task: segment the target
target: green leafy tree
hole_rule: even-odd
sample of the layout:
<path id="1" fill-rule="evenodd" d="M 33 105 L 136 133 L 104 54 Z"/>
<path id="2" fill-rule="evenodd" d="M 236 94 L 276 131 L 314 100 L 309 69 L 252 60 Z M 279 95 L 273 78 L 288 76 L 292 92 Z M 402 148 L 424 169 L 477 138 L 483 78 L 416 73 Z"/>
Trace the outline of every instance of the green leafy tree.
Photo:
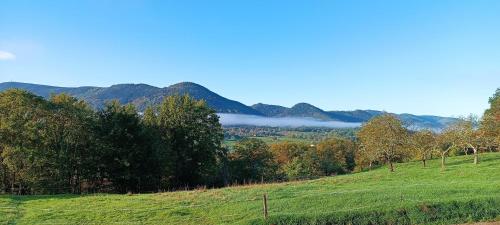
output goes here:
<path id="1" fill-rule="evenodd" d="M 309 179 L 318 177 L 323 175 L 320 168 L 318 156 L 315 151 L 309 151 L 298 157 L 293 158 L 292 161 L 284 165 L 284 171 L 289 181 L 290 180 L 294 180 Z"/>
<path id="2" fill-rule="evenodd" d="M 96 155 L 95 144 L 94 126 L 96 121 L 94 112 L 91 109 L 84 101 L 77 99 L 66 94 L 52 95 L 49 101 L 50 105 L 50 110 L 47 117 L 47 124 L 43 130 L 43 139 L 45 143 L 45 147 L 44 156 L 39 156 L 52 164 L 45 167 L 53 170 L 51 183 L 53 184 L 52 189 L 62 193 L 66 192 L 77 193 L 81 193 L 83 183 L 91 183 L 96 172 L 96 159 L 100 156 Z"/>
<path id="3" fill-rule="evenodd" d="M 320 168 L 324 175 L 328 176 L 329 175 L 346 173 L 353 170 L 355 166 L 354 158 L 354 154 L 356 147 L 355 143 L 353 141 L 346 139 L 334 137 L 323 141 L 319 143 L 316 147 L 319 160 Z"/>
<path id="4" fill-rule="evenodd" d="M 30 186 L 35 186 L 47 179 L 51 179 L 51 175 L 46 166 L 53 163 L 40 156 L 45 155 L 44 148 L 44 143 L 41 133 L 47 125 L 47 114 L 49 107 L 45 100 L 26 91 L 16 89 L 12 89 L 0 93 L 0 136 L 1 162 L 4 175 L 4 187 L 10 187 L 10 191 L 19 193 L 20 194 L 28 192 Z"/>
<path id="5" fill-rule="evenodd" d="M 122 106 L 118 101 L 112 101 L 106 105 L 104 109 L 98 113 L 98 122 L 99 126 L 98 131 L 100 143 L 100 154 L 102 154 L 101 165 L 100 169 L 104 172 L 105 176 L 111 183 L 116 190 L 121 193 L 130 192 L 138 192 L 155 190 L 158 186 L 158 176 L 159 170 L 154 149 L 151 144 L 153 143 L 146 129 L 142 124 L 139 116 L 135 109 L 132 105 L 126 105 Z"/>
<path id="6" fill-rule="evenodd" d="M 277 166 L 273 158 L 273 155 L 268 145 L 261 140 L 249 138 L 237 142 L 234 146 L 232 151 L 229 156 L 231 167 L 230 171 L 232 179 L 238 182 L 248 182 L 267 181 L 273 179 L 277 170 Z"/>
<path id="7" fill-rule="evenodd" d="M 167 96 L 156 111 L 156 126 L 164 144 L 161 151 L 167 157 L 170 163 L 165 165 L 169 167 L 163 171 L 170 171 L 168 179 L 169 184 L 177 187 L 186 186 L 193 186 L 214 183 L 214 176 L 217 172 L 217 159 L 218 153 L 222 148 L 223 133 L 222 128 L 219 122 L 219 118 L 213 109 L 209 108 L 205 102 L 196 100 L 187 95 L 183 96 Z"/>

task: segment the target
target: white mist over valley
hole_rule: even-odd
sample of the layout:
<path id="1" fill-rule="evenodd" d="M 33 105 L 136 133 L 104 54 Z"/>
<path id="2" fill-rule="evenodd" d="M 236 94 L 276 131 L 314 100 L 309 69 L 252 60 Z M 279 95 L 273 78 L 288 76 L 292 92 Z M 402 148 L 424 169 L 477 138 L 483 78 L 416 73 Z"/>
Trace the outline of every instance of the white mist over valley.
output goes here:
<path id="1" fill-rule="evenodd" d="M 253 115 L 236 114 L 222 113 L 218 113 L 220 121 L 223 126 L 235 126 L 239 125 L 254 126 L 283 127 L 290 127 L 294 128 L 299 127 L 316 127 L 339 128 L 350 128 L 359 127 L 362 123 L 357 123 L 334 121 L 322 121 L 317 119 L 311 118 L 284 117 L 277 118 L 275 117 L 265 117 Z"/>

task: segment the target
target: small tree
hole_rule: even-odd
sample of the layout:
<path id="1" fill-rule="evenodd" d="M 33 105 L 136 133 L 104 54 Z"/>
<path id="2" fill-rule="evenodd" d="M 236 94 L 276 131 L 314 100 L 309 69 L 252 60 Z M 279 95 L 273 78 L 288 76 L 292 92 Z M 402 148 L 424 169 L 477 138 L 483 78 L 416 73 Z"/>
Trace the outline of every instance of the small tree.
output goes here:
<path id="1" fill-rule="evenodd" d="M 261 140 L 250 138 L 239 141 L 235 144 L 233 152 L 231 152 L 229 156 L 231 168 L 231 176 L 238 181 L 250 181 L 268 180 L 272 179 L 275 174 L 276 169 L 276 165 L 273 159 L 273 156 L 267 144 Z"/>
<path id="2" fill-rule="evenodd" d="M 374 154 L 385 161 L 392 173 L 394 170 L 393 163 L 398 159 L 404 156 L 405 150 L 405 146 L 407 142 L 408 133 L 406 128 L 404 128 L 400 120 L 393 115 L 389 114 L 383 114 L 372 119 L 362 126 L 361 130 L 359 131 L 358 136 L 365 150 L 369 154 Z"/>
<path id="3" fill-rule="evenodd" d="M 341 173 L 345 173 L 352 170 L 354 167 L 354 159 L 355 145 L 353 141 L 347 139 L 339 138 L 330 138 L 319 143 L 316 147 L 320 165 L 320 168 L 324 175 L 328 176 L 329 175 Z"/>
<path id="4" fill-rule="evenodd" d="M 441 170 L 444 171 L 445 169 L 445 164 L 446 158 L 450 150 L 456 147 L 457 147 L 458 133 L 457 128 L 453 125 L 451 125 L 441 132 L 437 138 L 437 142 L 438 146 L 437 150 L 439 153 L 441 157 Z"/>
<path id="5" fill-rule="evenodd" d="M 478 122 L 478 118 L 472 115 L 466 118 L 462 118 L 456 123 L 452 127 L 455 131 L 456 142 L 466 153 L 470 148 L 474 154 L 474 164 L 478 164 L 479 156 L 479 148 L 481 145 L 482 138 L 481 140 L 480 132 L 477 130 Z"/>
<path id="6" fill-rule="evenodd" d="M 276 162 L 279 169 L 276 175 L 278 179 L 282 179 L 294 177 L 298 177 L 299 169 L 304 165 L 302 162 L 303 155 L 310 151 L 310 146 L 304 143 L 294 142 L 290 142 L 286 141 L 284 142 L 274 143 L 270 145 L 270 149 L 273 155 L 274 161 Z M 291 172 L 295 170 L 297 172 Z"/>
<path id="7" fill-rule="evenodd" d="M 411 149 L 415 151 L 414 152 L 418 158 L 422 161 L 424 167 L 426 167 L 426 162 L 427 158 L 432 152 L 436 146 L 436 139 L 435 135 L 432 131 L 428 130 L 420 130 L 422 131 L 418 131 L 411 135 L 410 142 Z"/>
<path id="8" fill-rule="evenodd" d="M 320 168 L 319 161 L 317 153 L 314 149 L 309 149 L 311 150 L 304 153 L 304 154 L 298 157 L 292 159 L 292 161 L 284 165 L 284 171 L 287 176 L 288 180 L 293 180 L 308 179 L 318 177 L 322 175 Z"/>
<path id="9" fill-rule="evenodd" d="M 270 149 L 273 154 L 275 160 L 278 164 L 283 165 L 290 163 L 293 159 L 302 155 L 307 151 L 308 151 L 309 146 L 303 143 L 285 141 L 285 142 L 274 143 L 270 145 Z"/>

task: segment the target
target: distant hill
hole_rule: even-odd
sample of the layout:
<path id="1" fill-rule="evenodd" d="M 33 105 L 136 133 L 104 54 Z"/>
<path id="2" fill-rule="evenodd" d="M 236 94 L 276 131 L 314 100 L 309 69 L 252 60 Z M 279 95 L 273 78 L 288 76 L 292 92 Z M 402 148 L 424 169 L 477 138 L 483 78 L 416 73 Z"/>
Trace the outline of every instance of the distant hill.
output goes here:
<path id="1" fill-rule="evenodd" d="M 285 114 L 290 109 L 285 107 L 277 105 L 269 105 L 261 103 L 259 103 L 252 106 L 250 106 L 264 115 L 270 117 L 279 117 Z"/>
<path id="2" fill-rule="evenodd" d="M 259 104 L 253 105 L 252 108 L 267 116 L 272 117 L 306 117 L 318 119 L 323 120 L 332 120 L 328 113 L 314 106 L 307 103 L 299 103 L 290 108 L 274 105 L 268 105 L 260 103 Z"/>
<path id="3" fill-rule="evenodd" d="M 160 88 L 144 84 L 120 84 L 107 87 L 77 87 L 71 88 L 14 82 L 0 83 L 0 91 L 12 88 L 18 88 L 27 90 L 43 97 L 48 98 L 52 94 L 67 93 L 78 98 L 86 101 L 92 106 L 97 109 L 102 108 L 106 102 L 114 99 L 124 104 L 130 103 L 135 105 L 140 110 L 144 110 L 148 105 L 160 103 L 163 97 L 178 94 L 188 94 L 196 99 L 202 99 L 206 101 L 209 106 L 221 113 L 235 113 L 257 115 L 263 115 L 254 109 L 239 102 L 225 98 L 215 93 L 200 85 L 189 82 L 184 82 L 172 85 L 164 88 Z"/>
<path id="4" fill-rule="evenodd" d="M 356 110 L 352 111 L 330 111 L 328 112 L 331 118 L 334 119 L 343 121 L 348 122 L 363 122 L 369 120 L 374 117 L 380 115 L 384 113 L 383 111 L 369 110 Z"/>
<path id="5" fill-rule="evenodd" d="M 225 98 L 198 84 L 190 82 L 184 82 L 182 83 L 175 84 L 163 89 L 159 96 L 156 98 L 161 98 L 164 96 L 179 94 L 188 94 L 196 99 L 204 99 L 210 107 L 214 108 L 217 112 L 222 113 L 234 113 L 256 115 L 263 115 L 256 110 L 237 101 L 232 100 Z"/>
<path id="6" fill-rule="evenodd" d="M 313 118 L 321 120 L 334 120 L 346 122 L 364 122 L 370 119 L 375 116 L 379 115 L 383 113 L 382 111 L 368 110 L 342 111 L 324 111 L 312 105 L 305 103 L 301 103 L 297 104 L 290 108 L 274 105 L 268 105 L 261 103 L 251 106 L 256 110 L 265 115 L 271 117 L 306 117 Z"/>
<path id="7" fill-rule="evenodd" d="M 376 116 L 383 114 L 383 111 L 371 110 L 338 111 L 324 111 L 312 105 L 305 103 L 300 103 L 290 108 L 274 105 L 268 105 L 261 103 L 252 106 L 252 108 L 269 117 L 307 117 L 325 121 L 335 121 L 359 123 L 365 122 Z M 420 116 L 409 114 L 394 114 L 406 124 L 410 126 L 414 126 L 420 128 L 426 128 L 441 129 L 456 121 L 456 118 L 433 116 Z"/>
<path id="8" fill-rule="evenodd" d="M 149 105 L 159 104 L 165 96 L 180 94 L 188 94 L 196 99 L 202 99 L 206 101 L 209 106 L 213 108 L 219 113 L 243 114 L 279 118 L 289 117 L 302 118 L 310 118 L 325 121 L 334 121 L 362 123 L 385 112 L 373 110 L 335 111 L 325 111 L 307 103 L 299 103 L 290 108 L 277 105 L 269 105 L 261 103 L 250 106 L 245 105 L 237 101 L 231 100 L 221 96 L 198 84 L 190 82 L 184 82 L 161 88 L 156 87 L 144 84 L 119 84 L 108 87 L 92 87 L 88 86 L 80 87 L 61 87 L 15 82 L 0 83 L 0 91 L 12 88 L 18 88 L 27 90 L 43 97 L 48 98 L 52 94 L 67 93 L 78 98 L 86 101 L 94 108 L 99 109 L 103 107 L 106 102 L 115 99 L 119 101 L 123 104 L 133 103 L 139 110 L 143 110 Z M 420 116 L 409 114 L 395 114 L 407 124 L 422 128 L 427 128 L 440 129 L 445 127 L 456 120 L 455 118 L 432 116 Z"/>

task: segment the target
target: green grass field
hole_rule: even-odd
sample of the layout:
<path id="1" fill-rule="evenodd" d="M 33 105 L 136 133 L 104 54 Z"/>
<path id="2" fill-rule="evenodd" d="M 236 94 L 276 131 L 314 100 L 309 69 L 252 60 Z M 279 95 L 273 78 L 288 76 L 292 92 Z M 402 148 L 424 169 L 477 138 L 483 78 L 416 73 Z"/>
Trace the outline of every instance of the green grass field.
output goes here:
<path id="1" fill-rule="evenodd" d="M 285 136 L 270 136 L 266 137 L 252 137 L 250 138 L 257 139 L 264 141 L 266 144 L 270 144 L 284 142 L 295 142 L 309 144 L 315 144 L 318 142 L 316 141 L 298 138 L 291 137 Z M 224 140 L 224 144 L 227 146 L 231 147 L 239 141 L 235 140 Z"/>
<path id="2" fill-rule="evenodd" d="M 438 160 L 432 160 L 426 168 L 422 168 L 420 161 L 396 165 L 396 172 L 391 173 L 384 167 L 371 171 L 307 181 L 235 187 L 211 190 L 188 191 L 158 194 L 124 195 L 98 195 L 78 196 L 68 195 L 46 196 L 0 196 L 0 224 L 199 224 L 260 224 L 265 222 L 262 218 L 262 194 L 267 193 L 269 197 L 269 220 L 265 223 L 282 224 L 409 224 L 448 224 L 500 219 L 500 153 L 481 154 L 479 165 L 473 165 L 471 156 L 449 158 L 447 170 L 441 173 Z"/>

